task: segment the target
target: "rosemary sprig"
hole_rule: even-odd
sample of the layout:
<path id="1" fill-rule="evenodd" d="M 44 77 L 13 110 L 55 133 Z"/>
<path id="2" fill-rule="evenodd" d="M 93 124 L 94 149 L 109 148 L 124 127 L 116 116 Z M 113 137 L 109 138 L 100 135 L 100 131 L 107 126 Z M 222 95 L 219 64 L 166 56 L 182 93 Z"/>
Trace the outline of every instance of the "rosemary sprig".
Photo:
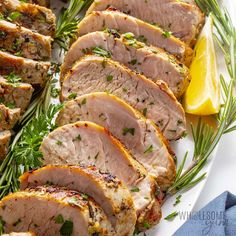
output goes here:
<path id="1" fill-rule="evenodd" d="M 187 156 L 186 154 L 177 172 L 177 177 L 173 185 L 167 190 L 167 195 L 172 195 L 178 192 L 187 190 L 197 184 L 205 178 L 206 172 L 199 176 L 200 172 L 206 164 L 208 160 L 224 134 L 231 132 L 236 130 L 236 125 L 234 125 L 236 121 L 236 98 L 233 92 L 236 79 L 236 30 L 226 9 L 220 5 L 216 0 L 196 0 L 196 2 L 205 14 L 213 16 L 214 26 L 218 33 L 215 37 L 216 41 L 220 47 L 224 55 L 227 68 L 230 79 L 230 82 L 227 84 L 223 76 L 220 76 L 224 102 L 217 117 L 218 123 L 217 129 L 215 130 L 209 125 L 200 119 L 196 127 L 192 127 L 192 131 L 195 147 L 193 158 L 192 162 L 185 172 L 183 172 Z"/>
<path id="2" fill-rule="evenodd" d="M 68 47 L 70 40 L 74 38 L 76 36 L 77 26 L 80 20 L 79 14 L 90 5 L 93 1 L 94 0 L 71 0 L 70 2 L 69 0 L 69 4 L 68 8 L 63 8 L 57 22 L 57 28 L 55 37 L 55 41 L 58 43 L 60 47 L 66 50 L 68 49 Z"/>
<path id="3" fill-rule="evenodd" d="M 40 96 L 36 98 L 22 118 L 19 125 L 19 131 L 13 140 L 11 144 L 9 153 L 0 166 L 0 199 L 5 196 L 11 192 L 17 191 L 19 187 L 18 178 L 23 172 L 40 166 L 41 164 L 42 156 L 39 150 L 40 145 L 44 137 L 51 131 L 55 128 L 54 121 L 54 115 L 58 112 L 62 105 L 51 105 L 49 96 L 51 87 L 52 80 L 49 80 L 46 85 Z"/>

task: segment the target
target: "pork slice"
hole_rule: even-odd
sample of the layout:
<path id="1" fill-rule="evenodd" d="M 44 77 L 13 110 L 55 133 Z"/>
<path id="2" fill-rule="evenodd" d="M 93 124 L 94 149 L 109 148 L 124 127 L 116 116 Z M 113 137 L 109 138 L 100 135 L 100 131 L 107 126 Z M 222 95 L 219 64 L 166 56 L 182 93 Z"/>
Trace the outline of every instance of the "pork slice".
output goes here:
<path id="1" fill-rule="evenodd" d="M 87 236 L 97 234 L 112 236 L 114 235 L 109 222 L 102 209 L 90 198 L 85 198 L 83 194 L 76 191 L 68 190 L 50 186 L 46 187 L 39 186 L 39 187 L 29 189 L 11 194 L 4 198 L 0 203 L 0 216 L 4 224 L 4 233 L 14 232 L 31 231 L 36 233 L 36 235 L 44 236 L 48 235 L 49 236 L 56 235 Z"/>
<path id="2" fill-rule="evenodd" d="M 30 232 L 21 232 L 15 233 L 17 232 L 12 232 L 8 234 L 4 234 L 1 236 L 36 236 L 34 233 Z"/>
<path id="3" fill-rule="evenodd" d="M 50 62 L 43 62 L 35 61 L 30 59 L 26 59 L 22 57 L 18 57 L 10 54 L 9 53 L 0 51 L 0 74 L 3 75 L 8 75 L 12 73 L 18 76 L 22 79 L 22 82 L 28 83 L 34 86 L 39 86 L 43 87 L 45 84 L 48 78 L 48 73 L 50 66 Z"/>
<path id="4" fill-rule="evenodd" d="M 121 98 L 133 107 L 141 112 L 145 113 L 146 117 L 152 120 L 161 130 L 166 138 L 170 140 L 174 140 L 180 138 L 184 133 L 186 129 L 186 120 L 184 111 L 180 103 L 176 99 L 167 87 L 165 83 L 161 82 L 155 83 L 147 79 L 143 76 L 134 72 L 114 61 L 97 56 L 89 56 L 78 61 L 67 75 L 62 85 L 61 96 L 62 101 L 68 100 L 88 93 L 97 92 L 106 92 L 111 93 Z"/>
<path id="5" fill-rule="evenodd" d="M 159 222 L 161 215 L 160 205 L 155 195 L 157 189 L 157 185 L 152 177 L 148 175 L 144 168 L 137 162 L 135 161 L 118 140 L 111 136 L 109 132 L 102 127 L 90 122 L 79 122 L 63 126 L 55 130 L 46 137 L 43 141 L 40 150 L 43 154 L 44 160 L 44 164 L 65 165 L 74 165 L 79 164 L 90 165 L 94 165 L 103 172 L 108 172 L 120 179 L 130 189 L 133 199 L 138 219 L 138 227 L 142 228 L 145 222 L 149 222 L 150 225 L 154 225 Z"/>
<path id="6" fill-rule="evenodd" d="M 157 128 L 152 121 L 147 119 L 125 102 L 117 97 L 107 93 L 93 93 L 85 95 L 79 97 L 74 100 L 68 101 L 60 112 L 57 119 L 57 124 L 61 126 L 83 120 L 84 121 L 91 121 L 104 127 L 111 132 L 113 136 L 120 140 L 130 152 L 134 158 L 146 168 L 148 172 L 154 176 L 162 189 L 165 189 L 172 184 L 175 178 L 175 173 L 176 173 L 174 160 L 169 151 L 168 143 Z M 81 105 L 84 100 L 87 104 Z"/>
<path id="7" fill-rule="evenodd" d="M 53 37 L 55 33 L 56 23 L 56 18 L 52 11 L 50 9 L 37 5 L 23 2 L 19 0 L 0 0 L 0 7 L 1 15 L 2 13 L 4 19 L 10 20 L 10 21 L 19 25 L 37 32 L 44 35 L 51 36 Z"/>
<path id="8" fill-rule="evenodd" d="M 20 118 L 21 110 L 18 108 L 10 108 L 1 103 L 0 104 L 0 131 L 7 130 L 9 130 L 13 128 L 19 120 Z"/>
<path id="9" fill-rule="evenodd" d="M 23 113 L 25 111 L 29 104 L 34 90 L 32 86 L 30 84 L 17 82 L 16 83 L 12 83 L 8 80 L 0 76 L 0 101 L 5 104 L 9 104 L 13 105 L 13 106 L 21 109 L 21 113 Z M 10 77 L 15 75 L 8 75 L 8 79 Z"/>
<path id="10" fill-rule="evenodd" d="M 193 54 L 193 50 L 188 46 L 177 38 L 172 35 L 168 35 L 165 31 L 158 27 L 143 21 L 136 18 L 123 13 L 119 11 L 106 10 L 104 11 L 93 11 L 87 16 L 79 23 L 77 32 L 78 36 L 82 36 L 91 32 L 99 31 L 103 31 L 105 29 L 116 30 L 120 33 L 125 33 L 129 32 L 133 33 L 136 39 L 150 46 L 151 45 L 161 48 L 173 55 L 180 61 L 186 65 L 189 65 L 192 59 Z"/>
<path id="11" fill-rule="evenodd" d="M 71 47 L 67 54 L 66 54 L 64 62 L 61 68 L 61 78 L 62 80 L 68 71 L 73 67 L 74 63 L 86 54 L 96 53 L 101 55 L 101 50 L 105 51 L 108 56 L 133 70 L 134 70 L 144 75 L 155 82 L 159 80 L 166 82 L 175 95 L 175 96 L 180 97 L 186 89 L 190 80 L 190 76 L 188 68 L 184 65 L 176 60 L 174 56 L 168 54 L 161 49 L 154 47 L 147 46 L 144 44 L 134 39 L 133 34 L 128 33 L 123 35 L 122 37 L 104 32 L 92 32 L 77 39 L 77 40 Z"/>
<path id="12" fill-rule="evenodd" d="M 179 38 L 183 41 L 190 45 L 194 44 L 197 36 L 204 22 L 204 15 L 196 5 L 189 4 L 185 2 L 177 0 L 96 0 L 87 11 L 87 15 L 94 11 L 103 11 L 109 7 L 113 7 L 128 14 L 136 17 L 144 21 L 157 25 L 162 28 L 168 32 L 170 31 L 175 37 Z"/>
<path id="13" fill-rule="evenodd" d="M 4 130 L 6 131 L 0 131 L 0 160 L 3 160 L 6 156 L 8 152 L 8 147 L 10 142 L 11 136 L 11 132 L 8 130 Z M 1 120 L 0 122 L 1 124 Z"/>
<path id="14" fill-rule="evenodd" d="M 25 190 L 26 188 L 44 185 L 49 183 L 60 187 L 64 187 L 81 192 L 92 197 L 103 209 L 115 230 L 116 234 L 122 236 L 133 236 L 134 228 L 136 221 L 136 213 L 134 209 L 133 201 L 129 191 L 122 183 L 120 180 L 108 173 L 104 173 L 98 170 L 93 166 L 84 167 L 82 166 L 55 166 L 49 165 L 34 171 L 28 172 L 20 177 L 21 186 L 21 190 Z"/>
<path id="15" fill-rule="evenodd" d="M 0 47 L 2 50 L 7 51 L 17 56 L 21 56 L 27 58 L 35 60 L 41 60 L 45 61 L 51 59 L 51 46 L 52 38 L 48 36 L 41 35 L 23 27 L 11 23 L 4 20 L 0 20 L 0 30 L 1 34 L 0 39 Z"/>

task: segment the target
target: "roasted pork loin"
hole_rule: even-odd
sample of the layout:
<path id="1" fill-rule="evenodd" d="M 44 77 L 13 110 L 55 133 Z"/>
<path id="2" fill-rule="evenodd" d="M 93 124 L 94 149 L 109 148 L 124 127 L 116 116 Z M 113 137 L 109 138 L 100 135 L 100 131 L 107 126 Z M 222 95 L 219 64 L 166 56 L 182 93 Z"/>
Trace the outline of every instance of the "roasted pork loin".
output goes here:
<path id="1" fill-rule="evenodd" d="M 50 66 L 50 62 L 46 62 L 36 61 L 30 59 L 26 59 L 22 57 L 18 57 L 10 54 L 9 53 L 0 51 L 0 74 L 3 75 L 8 75 L 12 73 L 20 77 L 22 82 L 28 83 L 34 86 L 44 86 L 48 78 L 48 73 Z"/>
<path id="2" fill-rule="evenodd" d="M 51 59 L 51 41 L 52 41 L 51 37 L 42 35 L 20 26 L 11 23 L 4 20 L 0 20 L 0 30 L 1 34 L 0 41 L 0 47 L 2 50 L 7 51 L 17 56 L 21 56 L 27 58 L 37 60 L 43 60 L 43 61 Z"/>
<path id="3" fill-rule="evenodd" d="M 5 105 L 0 103 L 0 116 L 1 120 L 0 125 L 0 131 L 7 130 L 9 130 L 13 128 L 16 124 L 20 118 L 21 114 L 21 112 L 20 108 L 10 108 L 6 106 Z M 10 105 L 9 103 L 8 105 Z"/>
<path id="4" fill-rule="evenodd" d="M 62 101 L 69 100 L 88 93 L 97 92 L 107 92 L 115 95 L 121 98 L 136 109 L 142 112 L 158 126 L 159 126 L 165 137 L 170 140 L 174 140 L 180 138 L 184 133 L 186 129 L 186 123 L 185 114 L 183 109 L 171 92 L 167 87 L 165 83 L 161 82 L 155 83 L 121 65 L 118 63 L 109 59 L 96 56 L 88 56 L 77 62 L 67 75 L 62 85 L 61 97 Z"/>
<path id="5" fill-rule="evenodd" d="M 39 187 L 28 189 L 25 191 L 17 192 L 9 195 L 0 202 L 0 212 L 1 220 L 5 222 L 3 228 L 6 233 L 12 232 L 31 231 L 36 233 L 36 235 L 54 235 L 89 236 L 99 234 L 107 236 L 111 236 L 115 235 L 107 218 L 102 209 L 90 198 L 84 197 L 84 194 L 75 191 L 58 188 L 50 186 L 48 187 L 43 187 L 39 186 Z"/>
<path id="6" fill-rule="evenodd" d="M 177 97 L 180 97 L 186 89 L 190 80 L 190 76 L 188 68 L 183 64 L 177 61 L 174 56 L 168 54 L 161 49 L 154 47 L 149 47 L 133 38 L 133 34 L 129 33 L 119 36 L 103 32 L 93 32 L 78 38 L 73 44 L 67 53 L 63 64 L 61 68 L 61 77 L 62 81 L 68 71 L 73 67 L 74 63 L 85 55 L 93 53 L 94 54 L 104 55 L 104 49 L 107 56 L 144 75 L 155 82 L 161 80 L 167 83 L 169 87 Z"/>
<path id="7" fill-rule="evenodd" d="M 1 103 L 6 104 L 10 104 L 15 107 L 21 109 L 21 114 L 25 111 L 29 104 L 34 90 L 32 86 L 30 84 L 24 83 L 19 82 L 11 83 L 11 77 L 15 77 L 15 75 L 11 74 L 7 76 L 8 80 L 0 76 L 0 99 Z"/>
<path id="8" fill-rule="evenodd" d="M 91 32 L 107 30 L 107 31 L 114 32 L 125 33 L 129 32 L 133 33 L 136 39 L 150 46 L 151 45 L 161 48 L 173 55 L 180 61 L 186 65 L 189 65 L 192 59 L 193 54 L 193 50 L 188 46 L 177 38 L 172 35 L 166 36 L 166 32 L 160 28 L 131 16 L 125 14 L 119 11 L 109 10 L 103 11 L 96 11 L 92 12 L 79 23 L 78 28 L 77 35 L 81 36 Z"/>
<path id="9" fill-rule="evenodd" d="M 63 126 L 55 130 L 46 137 L 41 145 L 40 150 L 43 154 L 44 160 L 44 164 L 57 164 L 55 165 L 66 164 L 73 165 L 77 164 L 94 165 L 103 172 L 108 172 L 115 176 L 125 183 L 130 190 L 133 198 L 138 220 L 137 224 L 140 229 L 143 229 L 144 222 L 149 222 L 150 225 L 154 225 L 159 222 L 161 215 L 160 205 L 155 195 L 158 188 L 154 180 L 139 163 L 135 161 L 118 140 L 111 136 L 109 132 L 102 127 L 90 122 L 79 122 Z"/>
<path id="10" fill-rule="evenodd" d="M 150 174 L 152 174 L 156 179 L 160 187 L 164 189 L 173 183 L 175 176 L 175 166 L 173 158 L 169 151 L 167 142 L 152 121 L 148 120 L 126 103 L 117 97 L 107 93 L 93 93 L 78 97 L 74 100 L 67 102 L 64 107 L 60 112 L 57 119 L 57 124 L 61 126 L 79 121 L 91 121 L 104 127 L 111 132 L 113 136 L 120 140 L 130 152 L 134 158 L 144 166 Z M 85 104 L 81 105 L 84 100 L 86 100 Z"/>
<path id="11" fill-rule="evenodd" d="M 133 201 L 129 191 L 122 183 L 120 180 L 108 173 L 104 173 L 98 170 L 93 166 L 84 167 L 82 166 L 54 166 L 50 165 L 27 173 L 20 177 L 21 185 L 21 190 L 25 190 L 26 188 L 40 186 L 48 183 L 61 187 L 65 187 L 69 189 L 78 191 L 92 197 L 103 209 L 115 230 L 116 235 L 125 236 L 133 236 L 134 228 L 136 221 L 136 213 L 134 209 Z"/>
<path id="12" fill-rule="evenodd" d="M 54 36 L 55 32 L 56 24 L 56 18 L 55 16 L 50 9 L 38 5 L 22 2 L 24 1 L 16 0 L 0 0 L 0 11 L 4 19 L 9 19 L 14 23 L 19 25 L 37 32 L 44 35 L 50 36 Z"/>
<path id="13" fill-rule="evenodd" d="M 115 8 L 128 14 L 136 17 L 144 21 L 157 25 L 162 28 L 168 32 L 172 33 L 175 37 L 179 38 L 188 44 L 193 45 L 200 30 L 203 24 L 204 20 L 204 15 L 196 5 L 186 3 L 182 1 L 176 0 L 96 0 L 91 6 L 87 12 L 87 15 L 94 11 L 101 11 L 105 10 L 110 7 Z"/>

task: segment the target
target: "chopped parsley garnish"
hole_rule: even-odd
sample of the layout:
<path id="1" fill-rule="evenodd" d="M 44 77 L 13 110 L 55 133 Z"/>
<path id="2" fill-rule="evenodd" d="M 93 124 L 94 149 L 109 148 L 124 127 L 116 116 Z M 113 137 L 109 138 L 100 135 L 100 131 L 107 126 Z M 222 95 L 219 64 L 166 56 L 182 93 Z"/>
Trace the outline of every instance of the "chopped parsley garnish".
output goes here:
<path id="1" fill-rule="evenodd" d="M 151 225 L 147 222 L 144 222 L 143 225 L 144 228 L 149 229 L 150 229 Z"/>
<path id="2" fill-rule="evenodd" d="M 68 97 L 68 99 L 75 99 L 77 97 L 77 93 L 71 93 Z"/>
<path id="3" fill-rule="evenodd" d="M 141 190 L 137 187 L 134 187 L 129 191 L 134 192 L 139 192 Z"/>
<path id="4" fill-rule="evenodd" d="M 107 81 L 109 82 L 113 80 L 113 76 L 112 75 L 108 75 L 106 78 Z"/>
<path id="5" fill-rule="evenodd" d="M 79 204 L 79 199 L 76 197 L 71 197 L 68 201 L 68 203 L 75 206 L 82 207 L 80 203 Z"/>
<path id="6" fill-rule="evenodd" d="M 154 148 L 153 150 L 153 145 L 150 145 L 144 152 L 144 154 L 147 154 L 153 152 Z"/>
<path id="7" fill-rule="evenodd" d="M 172 34 L 172 32 L 170 31 L 165 31 L 161 34 L 166 38 L 169 38 Z"/>
<path id="8" fill-rule="evenodd" d="M 11 12 L 7 18 L 9 21 L 13 21 L 20 17 L 22 14 L 19 12 Z"/>
<path id="9" fill-rule="evenodd" d="M 129 62 L 128 63 L 132 65 L 138 64 L 137 63 L 137 59 L 133 59 Z"/>
<path id="10" fill-rule="evenodd" d="M 63 236 L 71 236 L 73 232 L 73 222 L 69 220 L 66 220 L 60 229 L 60 235 Z"/>
<path id="11" fill-rule="evenodd" d="M 84 194 L 80 195 L 82 196 L 83 200 L 88 200 L 88 195 Z"/>
<path id="12" fill-rule="evenodd" d="M 124 38 L 129 40 L 134 39 L 134 34 L 130 32 L 123 34 Z"/>
<path id="13" fill-rule="evenodd" d="M 137 39 L 139 41 L 144 42 L 142 43 L 147 43 L 147 39 L 144 35 L 140 35 Z"/>
<path id="14" fill-rule="evenodd" d="M 55 143 L 60 146 L 62 145 L 62 141 L 59 140 Z"/>
<path id="15" fill-rule="evenodd" d="M 55 219 L 55 223 L 60 224 L 62 224 L 64 221 L 64 219 L 62 215 L 60 214 L 56 216 Z"/>
<path id="16" fill-rule="evenodd" d="M 15 84 L 16 84 L 21 81 L 21 78 L 13 73 L 11 73 L 4 78 L 6 79 L 8 83 Z"/>
<path id="17" fill-rule="evenodd" d="M 124 128 L 122 134 L 124 135 L 122 136 L 126 136 L 129 132 L 132 136 L 134 136 L 135 130 L 135 128 Z"/>
<path id="18" fill-rule="evenodd" d="M 181 201 L 181 199 L 182 195 L 180 195 L 176 197 L 176 202 L 175 200 L 174 206 L 178 205 Z"/>
<path id="19" fill-rule="evenodd" d="M 75 138 L 80 141 L 81 141 L 81 135 L 80 134 Z"/>
<path id="20" fill-rule="evenodd" d="M 84 98 L 81 103 L 83 105 L 85 105 L 87 101 L 86 98 Z"/>
<path id="21" fill-rule="evenodd" d="M 178 212 L 174 211 L 176 212 L 174 212 L 170 214 L 166 217 L 164 219 L 168 221 L 170 221 L 174 219 L 178 214 Z"/>

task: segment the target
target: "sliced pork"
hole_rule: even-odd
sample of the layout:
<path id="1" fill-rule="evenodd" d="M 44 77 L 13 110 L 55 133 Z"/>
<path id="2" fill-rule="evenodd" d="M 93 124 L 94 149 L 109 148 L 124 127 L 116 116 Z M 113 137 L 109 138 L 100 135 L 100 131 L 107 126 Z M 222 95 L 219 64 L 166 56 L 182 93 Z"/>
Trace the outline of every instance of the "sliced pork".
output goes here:
<path id="1" fill-rule="evenodd" d="M 136 109 L 144 113 L 147 117 L 155 122 L 163 132 L 165 137 L 170 140 L 174 140 L 180 138 L 186 130 L 186 123 L 184 111 L 182 107 L 167 87 L 165 83 L 161 82 L 155 83 L 121 65 L 118 63 L 109 59 L 96 56 L 88 56 L 77 62 L 72 69 L 67 75 L 62 85 L 61 97 L 62 101 L 69 100 L 88 93 L 97 92 L 106 92 L 111 93 L 121 98 Z"/>
<path id="2" fill-rule="evenodd" d="M 22 57 L 18 57 L 10 54 L 9 53 L 0 51 L 0 74 L 3 75 L 8 75 L 12 73 L 18 76 L 22 79 L 22 82 L 28 83 L 34 86 L 44 86 L 48 78 L 48 71 L 50 67 L 50 62 L 40 62 L 29 59 L 26 59 Z"/>
<path id="3" fill-rule="evenodd" d="M 204 21 L 204 17 L 202 13 L 198 7 L 194 5 L 181 1 L 175 0 L 97 0 L 92 4 L 87 13 L 87 15 L 94 11 L 101 11 L 105 10 L 109 7 L 113 7 L 128 14 L 136 17 L 142 20 L 153 24 L 159 26 L 168 32 L 171 32 L 175 36 L 185 42 L 191 45 L 195 42 L 197 36 L 202 26 Z"/>
<path id="4" fill-rule="evenodd" d="M 21 112 L 24 112 L 28 106 L 30 102 L 34 90 L 33 88 L 30 84 L 18 82 L 12 83 L 11 80 L 16 75 L 11 74 L 5 77 L 8 79 L 6 79 L 0 76 L 0 101 L 5 104 L 10 104 L 13 106 L 21 109 Z"/>
<path id="5" fill-rule="evenodd" d="M 60 112 L 57 119 L 57 124 L 61 126 L 81 120 L 86 121 L 90 121 L 100 125 L 106 128 L 128 148 L 134 158 L 144 166 L 150 174 L 151 174 L 156 178 L 159 185 L 162 189 L 164 189 L 173 183 L 175 176 L 175 166 L 173 158 L 168 149 L 168 144 L 152 121 L 148 120 L 126 103 L 117 97 L 107 93 L 93 93 L 78 97 L 74 100 L 67 102 L 64 107 Z M 81 105 L 84 100 L 87 104 Z"/>
<path id="6" fill-rule="evenodd" d="M 9 130 L 13 128 L 16 124 L 20 118 L 21 110 L 18 108 L 10 108 L 1 103 L 0 104 L 0 123 L 0 131 L 7 130 Z M 12 104 L 6 104 L 9 106 Z"/>
<path id="7" fill-rule="evenodd" d="M 21 56 L 27 58 L 37 60 L 49 60 L 51 56 L 51 41 L 52 41 L 51 37 L 42 35 L 34 32 L 30 30 L 11 23 L 4 20 L 0 20 L 0 29 L 1 33 L 0 40 L 0 48 L 13 54 L 17 56 Z"/>
<path id="8" fill-rule="evenodd" d="M 4 131 L 0 131 L 0 160 L 4 159 L 6 156 L 8 152 L 8 147 L 10 142 L 11 136 L 11 132 L 8 130 Z"/>
<path id="9" fill-rule="evenodd" d="M 58 165 L 62 164 L 73 165 L 77 164 L 94 165 L 103 172 L 108 172 L 118 177 L 122 181 L 124 182 L 131 192 L 138 218 L 138 226 L 142 229 L 144 225 L 144 222 L 149 222 L 150 226 L 159 222 L 161 215 L 159 203 L 155 196 L 157 189 L 154 179 L 147 175 L 147 173 L 143 167 L 131 157 L 129 153 L 125 150 L 120 142 L 110 135 L 110 133 L 102 127 L 90 122 L 77 122 L 77 123 L 66 125 L 55 130 L 44 139 L 40 149 L 43 154 L 44 160 L 44 164 L 54 164 Z M 87 101 L 83 101 L 83 105 Z"/>
<path id="10" fill-rule="evenodd" d="M 189 65 L 192 58 L 193 50 L 184 43 L 172 35 L 168 35 L 165 31 L 160 28 L 148 23 L 131 16 L 125 14 L 119 11 L 105 10 L 107 11 L 96 11 L 92 12 L 79 23 L 77 32 L 79 37 L 91 32 L 102 31 L 107 28 L 108 31 L 116 30 L 120 33 L 125 33 L 129 32 L 133 33 L 136 39 L 148 45 L 152 45 L 163 49 L 169 53 L 174 55 L 177 59 L 187 65 Z"/>
<path id="11" fill-rule="evenodd" d="M 32 30 L 36 31 L 41 34 L 50 36 L 54 36 L 55 32 L 56 24 L 56 18 L 55 16 L 50 9 L 38 5 L 22 2 L 24 1 L 16 0 L 0 0 L 0 11 L 2 14 L 4 19 L 7 19 L 19 25 Z"/>
<path id="12" fill-rule="evenodd" d="M 124 186 L 120 180 L 108 173 L 104 173 L 98 170 L 93 166 L 86 167 L 78 166 L 51 166 L 46 166 L 37 170 L 25 173 L 20 179 L 21 183 L 21 190 L 25 190 L 26 188 L 44 185 L 48 183 L 61 187 L 65 187 L 69 189 L 81 192 L 92 197 L 103 209 L 115 230 L 116 235 L 125 236 L 133 236 L 134 228 L 136 221 L 136 214 L 131 196 L 129 190 Z"/>
<path id="13" fill-rule="evenodd" d="M 4 224 L 3 228 L 5 233 L 14 232 L 31 231 L 40 236 L 47 235 L 57 235 L 86 236 L 99 234 L 107 236 L 112 236 L 114 233 L 108 220 L 102 209 L 90 198 L 84 197 L 84 194 L 75 191 L 62 189 L 50 186 L 51 187 L 38 187 L 11 194 L 4 198 L 0 203 L 0 216 Z"/>
<path id="14" fill-rule="evenodd" d="M 61 68 L 61 75 L 62 81 L 66 74 L 72 67 L 74 63 L 86 54 L 95 54 L 104 55 L 104 53 L 109 57 L 144 75 L 154 81 L 161 80 L 167 83 L 170 88 L 177 97 L 180 97 L 186 89 L 189 83 L 190 77 L 188 68 L 184 65 L 176 60 L 175 57 L 166 53 L 161 49 L 154 47 L 149 47 L 133 38 L 133 34 L 129 33 L 125 34 L 122 36 L 115 34 L 115 35 L 104 32 L 93 32 L 78 38 L 76 42 L 72 46 L 66 55 L 64 62 Z"/>
<path id="15" fill-rule="evenodd" d="M 15 233 L 17 232 L 12 232 L 8 234 L 4 234 L 1 236 L 36 236 L 34 233 L 30 232 L 23 232 Z"/>

